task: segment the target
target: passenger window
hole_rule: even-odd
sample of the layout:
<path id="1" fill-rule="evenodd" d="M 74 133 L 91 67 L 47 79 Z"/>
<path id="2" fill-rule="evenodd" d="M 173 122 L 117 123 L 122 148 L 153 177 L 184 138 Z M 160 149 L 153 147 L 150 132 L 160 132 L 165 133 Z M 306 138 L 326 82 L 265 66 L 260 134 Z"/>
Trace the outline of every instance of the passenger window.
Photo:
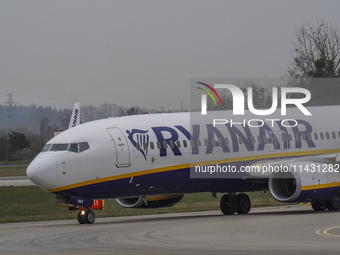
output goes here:
<path id="1" fill-rule="evenodd" d="M 281 141 L 284 142 L 285 142 L 285 135 L 283 134 L 281 134 Z"/>
<path id="2" fill-rule="evenodd" d="M 272 143 L 274 142 L 274 139 L 272 134 L 270 134 L 269 137 L 269 142 Z"/>
<path id="3" fill-rule="evenodd" d="M 143 145 L 144 150 L 147 150 L 148 145 L 146 144 L 148 143 L 144 142 Z"/>
<path id="4" fill-rule="evenodd" d="M 306 137 L 304 133 L 302 133 L 302 140 L 306 140 Z"/>
<path id="5" fill-rule="evenodd" d="M 176 143 L 177 147 L 180 148 L 181 146 L 180 140 L 177 140 Z"/>
<path id="6" fill-rule="evenodd" d="M 239 144 L 243 144 L 241 143 L 243 142 L 241 137 L 238 137 L 239 143 Z"/>
<path id="7" fill-rule="evenodd" d="M 208 146 L 208 141 L 205 137 L 204 142 L 205 146 Z"/>
<path id="8" fill-rule="evenodd" d="M 332 138 L 335 139 L 336 139 L 336 135 L 335 132 L 332 132 Z"/>
<path id="9" fill-rule="evenodd" d="M 314 136 L 315 140 L 318 140 L 318 134 L 316 133 L 314 133 Z"/>
<path id="10" fill-rule="evenodd" d="M 308 140 L 312 140 L 312 136 L 311 133 L 308 133 L 307 136 L 308 136 Z"/>
<path id="11" fill-rule="evenodd" d="M 295 134 L 295 137 L 296 141 L 300 141 L 300 138 L 298 134 Z"/>
<path id="12" fill-rule="evenodd" d="M 152 142 L 150 142 L 150 147 L 153 151 L 154 147 L 154 143 Z"/>
<path id="13" fill-rule="evenodd" d="M 141 147 L 139 143 L 137 141 L 136 146 L 137 150 L 141 150 Z"/>
<path id="14" fill-rule="evenodd" d="M 322 141 L 324 138 L 324 136 L 322 132 L 320 132 L 320 137 Z"/>
<path id="15" fill-rule="evenodd" d="M 89 149 L 89 144 L 86 142 L 83 142 L 79 143 L 79 152 L 82 152 L 88 149 Z"/>
<path id="16" fill-rule="evenodd" d="M 252 143 L 255 144 L 256 140 L 255 142 L 255 137 L 253 136 L 251 136 Z"/>
<path id="17" fill-rule="evenodd" d="M 266 136 L 264 135 L 263 134 L 263 139 L 264 143 L 268 143 L 268 140 Z"/>
<path id="18" fill-rule="evenodd" d="M 171 139 L 170 141 L 170 148 L 173 149 L 174 147 L 174 143 Z"/>
<path id="19" fill-rule="evenodd" d="M 183 145 L 186 149 L 187 145 L 187 141 L 185 140 L 183 140 Z"/>
<path id="20" fill-rule="evenodd" d="M 256 137 L 258 138 L 258 143 L 262 143 L 262 141 L 261 136 Z"/>
<path id="21" fill-rule="evenodd" d="M 229 138 L 225 137 L 225 142 L 227 146 L 229 143 L 228 139 Z"/>
<path id="22" fill-rule="evenodd" d="M 163 146 L 166 150 L 168 146 L 166 141 L 163 141 Z"/>
<path id="23" fill-rule="evenodd" d="M 78 143 L 72 143 L 69 148 L 69 151 L 73 152 L 78 153 Z"/>
<path id="24" fill-rule="evenodd" d="M 157 148 L 160 149 L 161 149 L 161 144 L 158 140 L 157 142 Z"/>
<path id="25" fill-rule="evenodd" d="M 326 132 L 326 138 L 329 139 L 330 139 L 330 137 L 329 132 Z"/>
<path id="26" fill-rule="evenodd" d="M 197 141 L 198 146 L 201 147 L 201 140 L 199 138 Z"/>

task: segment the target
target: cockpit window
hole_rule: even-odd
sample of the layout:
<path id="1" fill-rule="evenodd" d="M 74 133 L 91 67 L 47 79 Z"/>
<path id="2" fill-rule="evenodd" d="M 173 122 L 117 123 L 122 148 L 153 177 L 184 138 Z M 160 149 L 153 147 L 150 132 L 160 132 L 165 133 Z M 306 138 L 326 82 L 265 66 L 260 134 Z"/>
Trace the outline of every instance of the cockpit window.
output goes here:
<path id="1" fill-rule="evenodd" d="M 72 143 L 69 148 L 69 152 L 70 151 L 77 153 L 79 152 L 80 153 L 88 149 L 89 149 L 89 144 L 86 142 L 82 142 L 78 143 Z"/>
<path id="2" fill-rule="evenodd" d="M 70 144 L 53 144 L 50 149 L 50 151 L 64 151 L 68 149 L 69 145 Z"/>
<path id="3" fill-rule="evenodd" d="M 83 142 L 79 143 L 79 152 L 82 152 L 88 149 L 89 149 L 89 144 L 86 142 Z"/>
<path id="4" fill-rule="evenodd" d="M 78 153 L 78 143 L 72 143 L 69 148 L 69 152 L 70 151 Z"/>
<path id="5" fill-rule="evenodd" d="M 52 144 L 47 144 L 43 147 L 42 152 L 47 151 L 50 149 L 51 145 Z"/>
<path id="6" fill-rule="evenodd" d="M 72 152 L 79 153 L 89 149 L 89 144 L 86 142 L 80 142 L 80 143 L 62 144 L 46 144 L 42 150 L 42 152 L 49 151 L 65 151 L 67 150 Z"/>

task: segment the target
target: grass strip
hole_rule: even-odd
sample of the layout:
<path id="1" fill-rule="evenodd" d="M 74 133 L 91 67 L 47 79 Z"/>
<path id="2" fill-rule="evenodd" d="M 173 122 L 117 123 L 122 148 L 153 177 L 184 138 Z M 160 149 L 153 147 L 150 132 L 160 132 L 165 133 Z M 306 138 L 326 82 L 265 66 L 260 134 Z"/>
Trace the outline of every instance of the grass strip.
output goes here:
<path id="1" fill-rule="evenodd" d="M 69 211 L 67 207 L 55 205 L 55 196 L 44 191 L 39 188 L 34 186 L 18 187 L 11 186 L 9 187 L 0 187 L 0 223 L 39 221 L 71 219 L 77 219 L 77 211 Z M 105 200 L 105 209 L 102 211 L 96 211 L 96 217 L 111 217 L 153 214 L 198 211 L 202 211 L 219 210 L 219 199 L 224 194 L 218 194 L 218 199 L 213 198 L 210 193 L 196 193 L 194 194 L 186 194 L 182 200 L 174 206 L 170 207 L 154 209 L 133 209 L 121 207 L 113 199 Z M 269 206 L 279 205 L 279 203 L 273 199 L 269 193 L 257 192 L 248 193 L 252 202 L 252 207 Z"/>

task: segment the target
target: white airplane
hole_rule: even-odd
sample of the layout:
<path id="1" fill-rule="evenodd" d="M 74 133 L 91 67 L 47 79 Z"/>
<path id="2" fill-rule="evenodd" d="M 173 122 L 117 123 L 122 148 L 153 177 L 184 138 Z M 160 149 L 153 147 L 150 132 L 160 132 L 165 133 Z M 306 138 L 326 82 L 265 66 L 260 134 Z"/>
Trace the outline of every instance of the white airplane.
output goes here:
<path id="1" fill-rule="evenodd" d="M 47 142 L 42 151 L 28 167 L 27 174 L 30 180 L 41 188 L 56 195 L 56 203 L 73 208 L 85 208 L 78 213 L 78 221 L 82 224 L 92 224 L 96 218 L 91 208 L 94 199 L 115 198 L 121 206 L 132 208 L 149 208 L 171 206 L 179 202 L 185 193 L 205 192 L 226 193 L 220 200 L 221 211 L 225 214 L 247 214 L 251 207 L 250 199 L 244 192 L 269 190 L 273 197 L 279 202 L 311 202 L 314 210 L 339 210 L 340 206 L 340 121 L 337 117 L 340 111 L 340 106 L 308 107 L 313 116 L 304 116 L 297 108 L 288 108 L 289 120 L 282 120 L 282 115 L 274 114 L 266 120 L 253 119 L 249 121 L 249 112 L 242 118 L 235 119 L 240 123 L 232 125 L 220 119 L 222 113 L 228 119 L 235 118 L 230 111 L 208 112 L 210 119 L 218 118 L 219 122 L 214 126 L 211 122 L 199 117 L 200 113 L 181 113 L 138 115 L 104 119 L 77 125 L 63 132 Z"/>

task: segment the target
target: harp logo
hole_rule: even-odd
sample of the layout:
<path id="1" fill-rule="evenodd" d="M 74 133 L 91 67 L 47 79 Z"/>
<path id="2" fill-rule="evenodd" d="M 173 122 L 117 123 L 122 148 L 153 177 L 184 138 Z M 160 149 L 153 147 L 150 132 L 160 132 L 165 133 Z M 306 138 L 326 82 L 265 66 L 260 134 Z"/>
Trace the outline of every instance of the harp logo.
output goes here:
<path id="1" fill-rule="evenodd" d="M 127 130 L 126 130 L 129 139 L 135 148 L 141 152 L 145 159 L 146 161 L 147 159 L 148 150 L 149 146 L 149 142 L 150 138 L 149 139 L 149 134 L 147 134 L 149 130 L 132 129 L 131 131 Z"/>

